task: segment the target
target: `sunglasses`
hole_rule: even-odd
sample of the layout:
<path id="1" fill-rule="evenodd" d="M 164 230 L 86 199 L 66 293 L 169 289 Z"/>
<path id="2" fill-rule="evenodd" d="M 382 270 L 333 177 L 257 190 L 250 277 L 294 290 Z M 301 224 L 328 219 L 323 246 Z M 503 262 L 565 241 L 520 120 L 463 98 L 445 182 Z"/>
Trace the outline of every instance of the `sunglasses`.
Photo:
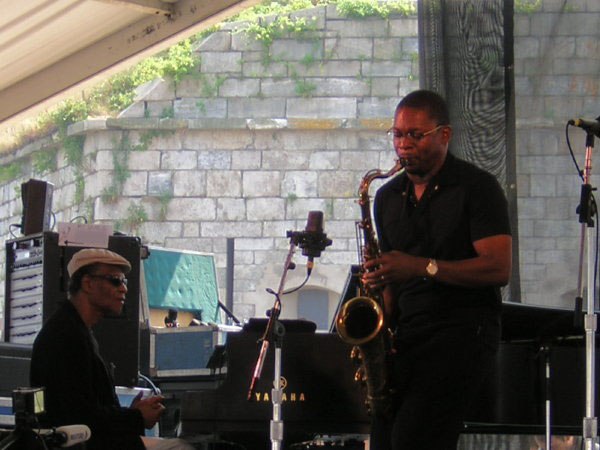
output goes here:
<path id="1" fill-rule="evenodd" d="M 108 275 L 107 275 L 88 274 L 89 277 L 96 278 L 100 278 L 105 280 L 115 287 L 119 287 L 122 285 L 127 286 L 128 282 L 127 278 L 122 278 L 118 276 Z"/>

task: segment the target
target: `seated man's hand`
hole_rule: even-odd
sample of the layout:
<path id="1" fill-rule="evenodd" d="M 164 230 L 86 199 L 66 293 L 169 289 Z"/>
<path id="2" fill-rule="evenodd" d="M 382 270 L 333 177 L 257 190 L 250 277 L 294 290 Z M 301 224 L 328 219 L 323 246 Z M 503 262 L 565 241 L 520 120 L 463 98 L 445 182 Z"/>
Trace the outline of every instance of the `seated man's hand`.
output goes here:
<path id="1" fill-rule="evenodd" d="M 131 408 L 137 409 L 141 412 L 144 422 L 145 428 L 149 429 L 153 427 L 159 419 L 165 409 L 164 405 L 161 402 L 165 399 L 161 396 L 155 396 L 144 398 L 138 395 L 131 404 Z"/>

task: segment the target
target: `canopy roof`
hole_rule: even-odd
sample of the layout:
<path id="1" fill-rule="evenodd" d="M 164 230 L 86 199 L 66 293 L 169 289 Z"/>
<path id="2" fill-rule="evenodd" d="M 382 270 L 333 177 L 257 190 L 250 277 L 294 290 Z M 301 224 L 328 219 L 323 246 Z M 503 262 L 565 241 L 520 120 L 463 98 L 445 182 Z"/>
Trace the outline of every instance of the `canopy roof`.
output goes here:
<path id="1" fill-rule="evenodd" d="M 259 0 L 30 0 L 23 1 L 0 0 L 0 125 L 5 126 L 46 107 L 50 101 L 54 102 L 98 80 L 99 76 L 107 76 L 124 68 L 234 14 L 239 10 L 255 5 Z"/>

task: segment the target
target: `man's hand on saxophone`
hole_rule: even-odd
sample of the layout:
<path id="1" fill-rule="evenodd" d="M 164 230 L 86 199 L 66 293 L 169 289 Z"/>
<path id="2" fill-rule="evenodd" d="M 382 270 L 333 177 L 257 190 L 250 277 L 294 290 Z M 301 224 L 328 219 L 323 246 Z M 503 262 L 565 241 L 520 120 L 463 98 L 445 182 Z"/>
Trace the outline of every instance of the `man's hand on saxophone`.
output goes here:
<path id="1" fill-rule="evenodd" d="M 380 257 L 366 261 L 363 266 L 365 270 L 363 274 L 362 281 L 371 288 L 380 288 L 390 283 L 401 283 L 416 277 L 425 276 L 427 273 L 426 269 L 430 261 L 426 258 L 413 256 L 403 252 L 394 250 L 386 253 L 382 253 Z"/>

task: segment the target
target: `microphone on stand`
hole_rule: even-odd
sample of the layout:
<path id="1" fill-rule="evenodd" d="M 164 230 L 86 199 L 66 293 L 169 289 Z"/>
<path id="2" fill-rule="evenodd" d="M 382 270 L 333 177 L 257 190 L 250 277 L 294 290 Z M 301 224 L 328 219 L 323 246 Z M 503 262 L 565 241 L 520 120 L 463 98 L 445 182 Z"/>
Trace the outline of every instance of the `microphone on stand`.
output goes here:
<path id="1" fill-rule="evenodd" d="M 586 132 L 591 133 L 600 138 L 600 116 L 594 120 L 587 120 L 579 118 L 569 120 L 567 124 L 574 126 L 579 127 L 585 130 Z"/>
<path id="2" fill-rule="evenodd" d="M 323 211 L 309 211 L 305 229 L 299 241 L 299 245 L 302 250 L 302 254 L 308 257 L 307 266 L 307 271 L 309 276 L 314 266 L 314 257 L 320 257 L 322 251 L 328 246 L 332 244 L 332 240 L 327 238 L 327 236 L 323 231 Z"/>

